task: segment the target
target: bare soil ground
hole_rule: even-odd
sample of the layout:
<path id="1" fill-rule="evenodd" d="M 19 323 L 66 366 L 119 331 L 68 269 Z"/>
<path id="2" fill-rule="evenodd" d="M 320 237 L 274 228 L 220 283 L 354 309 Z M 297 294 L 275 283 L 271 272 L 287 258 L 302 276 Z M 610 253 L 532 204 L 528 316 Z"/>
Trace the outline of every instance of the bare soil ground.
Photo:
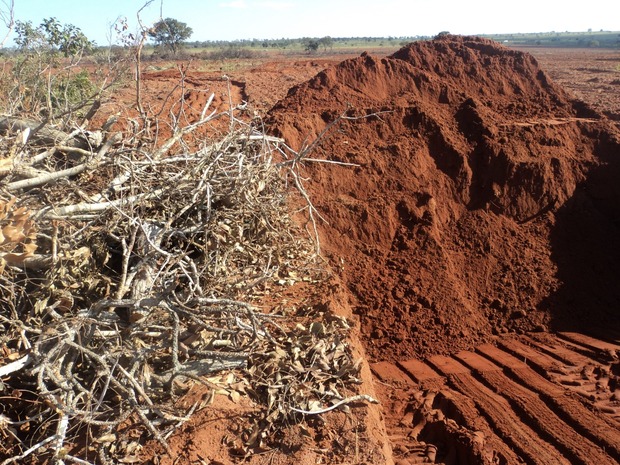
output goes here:
<path id="1" fill-rule="evenodd" d="M 347 115 L 323 140 L 312 156 L 357 166 L 307 164 L 313 202 L 328 222 L 319 224 L 326 266 L 333 273 L 332 285 L 319 289 L 292 289 L 289 299 L 345 316 L 358 328 L 353 342 L 363 362 L 364 392 L 379 397 L 382 406 L 353 408 L 353 414 L 331 412 L 303 427 L 291 425 L 279 444 L 247 457 L 236 455 L 238 440 L 253 407 L 246 399 L 235 402 L 220 396 L 169 440 L 175 457 L 160 456 L 156 444 L 145 448 L 145 463 L 214 464 L 364 463 L 529 464 L 571 463 L 594 464 L 620 462 L 620 344 L 618 304 L 620 204 L 619 177 L 620 53 L 608 50 L 527 49 L 525 54 L 484 40 L 459 38 L 409 46 L 389 56 L 312 57 L 270 61 L 228 73 L 187 71 L 183 80 L 178 70 L 146 72 L 144 97 L 149 106 L 194 120 L 213 91 L 217 108 L 247 103 L 248 117 L 263 117 L 268 128 L 298 150 L 341 115 Z M 108 112 L 127 112 L 126 95 L 119 91 Z M 184 92 L 186 107 L 171 108 L 172 92 Z M 190 403 L 204 394 L 195 389 L 184 402 Z"/>
<path id="2" fill-rule="evenodd" d="M 522 50 L 530 53 L 536 57 L 542 69 L 546 71 L 556 83 L 561 85 L 576 98 L 588 103 L 592 107 L 620 125 L 620 51 L 616 50 L 594 49 L 557 49 L 535 48 L 523 48 Z"/>

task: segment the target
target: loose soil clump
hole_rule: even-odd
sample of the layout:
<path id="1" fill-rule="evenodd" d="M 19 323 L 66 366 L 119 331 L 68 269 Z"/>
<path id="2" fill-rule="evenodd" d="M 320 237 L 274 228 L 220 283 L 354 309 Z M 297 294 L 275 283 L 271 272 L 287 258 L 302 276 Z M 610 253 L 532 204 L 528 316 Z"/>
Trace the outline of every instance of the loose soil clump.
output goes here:
<path id="1" fill-rule="evenodd" d="M 481 38 L 448 36 L 409 45 L 383 59 L 364 54 L 323 71 L 307 82 L 294 87 L 270 112 L 269 125 L 296 150 L 304 151 L 305 142 L 322 136 L 319 149 L 327 160 L 356 166 L 308 162 L 306 172 L 314 205 L 328 221 L 319 223 L 323 252 L 349 289 L 352 306 L 359 317 L 368 353 L 376 361 L 455 352 L 489 341 L 492 336 L 510 332 L 583 329 L 584 322 L 591 331 L 617 322 L 619 249 L 617 242 L 620 192 L 614 179 L 619 178 L 619 133 L 607 119 L 554 84 L 532 56 Z"/>

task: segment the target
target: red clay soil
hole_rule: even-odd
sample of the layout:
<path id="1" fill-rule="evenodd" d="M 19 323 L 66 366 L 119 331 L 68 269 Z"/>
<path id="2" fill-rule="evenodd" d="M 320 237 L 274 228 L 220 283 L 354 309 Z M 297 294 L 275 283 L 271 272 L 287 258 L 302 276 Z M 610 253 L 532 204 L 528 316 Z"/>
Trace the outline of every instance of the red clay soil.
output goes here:
<path id="1" fill-rule="evenodd" d="M 480 38 L 450 37 L 412 44 L 383 59 L 365 54 L 319 71 L 327 62 L 264 65 L 231 78 L 238 83 L 233 97 L 263 107 L 282 97 L 267 116 L 270 129 L 298 150 L 343 115 L 308 156 L 357 165 L 305 163 L 306 185 L 315 206 L 327 221 L 318 223 L 323 251 L 343 288 L 291 289 L 287 298 L 349 318 L 352 307 L 361 325 L 360 336 L 373 363 L 374 381 L 364 361 L 360 391 L 379 397 L 383 418 L 374 406 L 353 410 L 353 415 L 334 411 L 312 425 L 292 425 L 281 438 L 282 445 L 244 459 L 235 453 L 240 434 L 256 407 L 243 398 L 236 404 L 220 396 L 168 440 L 175 455 L 158 457 L 158 448 L 145 447 L 144 463 L 166 464 L 366 463 L 408 465 L 416 463 L 479 464 L 615 463 L 620 460 L 620 319 L 620 242 L 620 133 L 605 116 L 553 83 L 531 55 Z M 185 83 L 192 112 L 200 112 L 205 88 L 218 88 L 217 106 L 226 108 L 226 91 L 215 74 L 191 73 Z M 285 81 L 299 82 L 317 72 L 316 76 L 283 92 Z M 161 90 L 163 75 L 144 83 Z M 182 401 L 190 404 L 203 394 L 198 389 Z M 366 355 L 353 334 L 352 343 L 357 355 Z M 168 87 L 181 76 L 169 75 Z"/>
<path id="2" fill-rule="evenodd" d="M 373 371 L 386 388 L 382 396 L 387 426 L 397 463 L 409 464 L 426 462 L 456 465 L 487 464 L 586 464 L 617 463 L 620 458 L 620 412 L 617 396 L 619 368 L 617 353 L 620 345 L 569 332 L 556 335 L 538 333 L 528 336 L 505 336 L 497 339 L 497 345 L 483 344 L 474 351 L 461 351 L 451 356 L 434 355 L 424 360 L 409 360 L 396 363 L 382 362 L 373 365 Z"/>
<path id="3" fill-rule="evenodd" d="M 561 85 L 576 98 L 589 103 L 592 107 L 612 120 L 620 129 L 620 49 L 574 48 L 563 48 L 523 47 L 522 50 L 527 51 L 537 57 L 540 64 L 556 83 Z"/>
<path id="4" fill-rule="evenodd" d="M 315 206 L 328 221 L 319 223 L 323 252 L 350 291 L 351 305 L 361 321 L 362 336 L 372 361 L 395 361 L 410 357 L 453 353 L 490 341 L 493 335 L 514 332 L 581 329 L 591 331 L 619 323 L 620 203 L 620 136 L 610 120 L 554 84 L 532 56 L 481 38 L 448 36 L 431 41 L 414 43 L 383 59 L 364 54 L 331 67 L 292 89 L 270 112 L 269 126 L 296 150 L 315 138 L 340 115 L 347 115 L 329 131 L 311 157 L 358 165 L 354 167 L 314 163 L 306 163 L 307 185 Z"/>
<path id="5" fill-rule="evenodd" d="M 149 115 L 152 122 L 151 133 L 163 141 L 170 137 L 172 130 L 169 120 L 172 114 L 181 127 L 198 122 L 212 93 L 214 97 L 206 115 L 217 109 L 217 113 L 227 112 L 232 104 L 235 118 L 246 120 L 256 115 L 261 116 L 279 100 L 284 97 L 289 88 L 312 77 L 326 67 L 340 61 L 333 58 L 315 59 L 309 60 L 281 60 L 261 63 L 256 66 L 251 63 L 238 63 L 239 70 L 230 72 L 199 70 L 202 62 L 178 62 L 175 67 L 168 63 L 168 69 L 158 69 L 156 65 L 150 66 L 141 73 L 141 99 L 143 108 Z M 120 117 L 116 130 L 129 130 L 133 125 L 128 121 L 138 119 L 135 82 L 127 82 L 116 90 L 104 104 L 92 124 L 93 128 L 100 128 L 109 116 L 115 114 Z M 217 137 L 228 132 L 228 120 L 219 119 L 197 131 L 197 143 L 204 142 L 205 138 Z"/>

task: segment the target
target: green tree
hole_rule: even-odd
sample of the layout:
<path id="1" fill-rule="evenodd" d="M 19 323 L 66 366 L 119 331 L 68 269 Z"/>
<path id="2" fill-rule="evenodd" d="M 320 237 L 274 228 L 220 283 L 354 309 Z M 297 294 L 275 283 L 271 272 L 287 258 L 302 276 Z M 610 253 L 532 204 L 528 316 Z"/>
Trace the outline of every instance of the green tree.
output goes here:
<path id="1" fill-rule="evenodd" d="M 307 39 L 303 41 L 304 49 L 309 52 L 316 52 L 318 49 L 320 44 L 318 40 L 312 39 Z"/>
<path id="2" fill-rule="evenodd" d="M 6 95 L 2 103 L 5 111 L 10 113 L 19 112 L 53 118 L 55 113 L 70 115 L 91 102 L 96 89 L 86 71 L 77 72 L 76 65 L 85 53 L 90 53 L 94 47 L 94 43 L 88 40 L 79 28 L 71 24 L 63 25 L 55 18 L 43 19 L 38 27 L 29 22 L 16 21 L 15 27 L 16 37 L 15 41 L 20 51 L 11 70 L 10 79 L 5 90 Z"/>
<path id="3" fill-rule="evenodd" d="M 15 31 L 17 35 L 15 41 L 18 47 L 23 50 L 32 51 L 39 51 L 44 50 L 57 51 L 61 53 L 66 57 L 74 57 L 86 53 L 90 53 L 93 49 L 95 44 L 89 40 L 79 28 L 71 24 L 62 25 L 57 19 L 53 18 L 44 19 L 39 26 L 34 27 L 30 21 L 24 22 L 20 21 L 16 21 Z"/>
<path id="4" fill-rule="evenodd" d="M 330 51 L 333 47 L 333 40 L 330 36 L 326 36 L 318 40 L 318 42 L 323 46 L 324 51 L 327 51 L 327 48 L 330 48 Z"/>
<path id="5" fill-rule="evenodd" d="M 190 38 L 193 32 L 192 28 L 185 23 L 184 23 L 172 18 L 166 18 L 154 24 L 154 26 L 148 31 L 148 35 L 159 45 L 169 48 L 175 55 L 179 50 L 183 42 Z"/>

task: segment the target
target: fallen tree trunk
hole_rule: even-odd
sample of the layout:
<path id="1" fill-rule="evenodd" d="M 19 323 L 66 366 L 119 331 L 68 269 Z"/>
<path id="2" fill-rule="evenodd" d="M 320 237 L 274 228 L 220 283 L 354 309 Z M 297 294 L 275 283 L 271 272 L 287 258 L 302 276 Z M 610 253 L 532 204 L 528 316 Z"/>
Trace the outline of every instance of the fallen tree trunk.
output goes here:
<path id="1" fill-rule="evenodd" d="M 49 127 L 46 123 L 33 120 L 18 118 L 9 116 L 0 117 L 0 132 L 9 132 L 22 131 L 28 129 L 30 130 L 29 140 L 45 145 L 62 145 L 74 148 L 79 148 L 86 149 L 90 148 L 92 144 L 81 134 L 74 135 Z"/>

